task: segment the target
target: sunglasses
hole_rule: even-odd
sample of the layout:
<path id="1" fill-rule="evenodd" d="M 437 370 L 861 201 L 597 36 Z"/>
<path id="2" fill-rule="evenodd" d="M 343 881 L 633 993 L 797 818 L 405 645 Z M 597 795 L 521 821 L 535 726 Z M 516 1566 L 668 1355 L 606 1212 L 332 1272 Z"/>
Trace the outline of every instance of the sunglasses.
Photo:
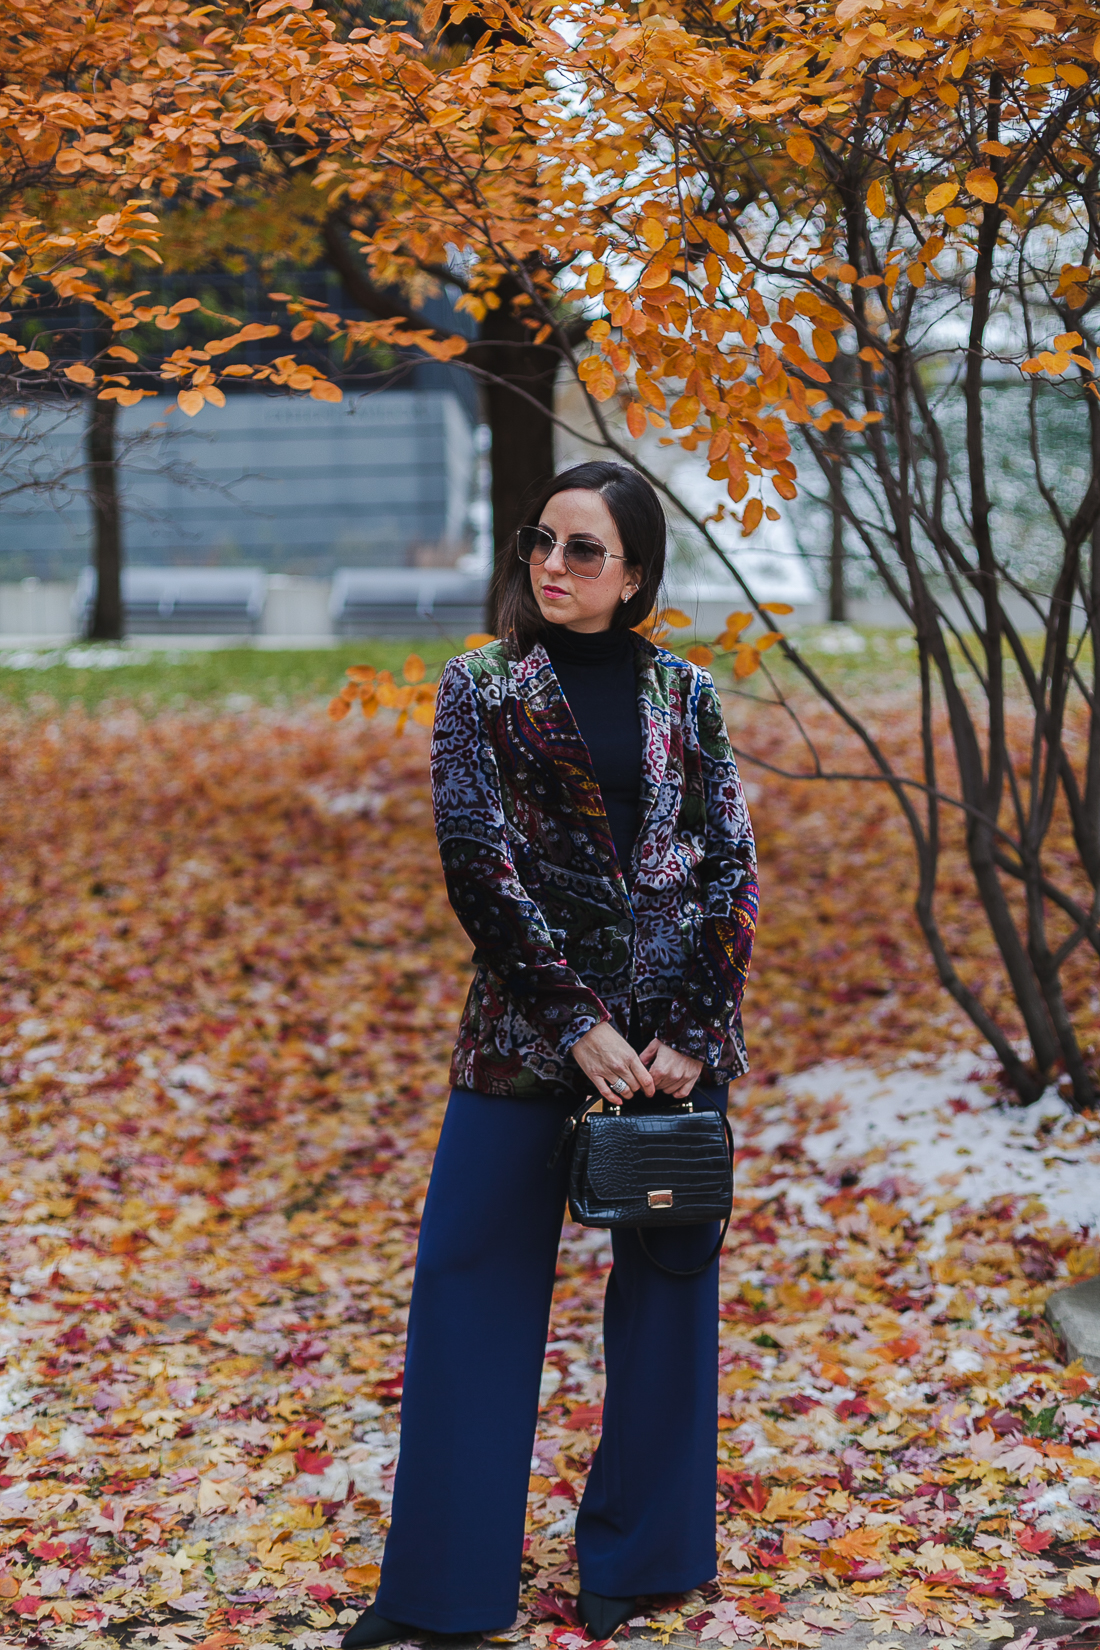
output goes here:
<path id="1" fill-rule="evenodd" d="M 626 556 L 616 556 L 599 541 L 580 535 L 572 535 L 561 545 L 564 563 L 568 571 L 581 578 L 593 579 L 601 576 L 607 559 L 627 561 Z M 559 543 L 548 529 L 537 526 L 525 526 L 518 530 L 516 544 L 518 557 L 525 565 L 539 565 L 544 564 Z"/>

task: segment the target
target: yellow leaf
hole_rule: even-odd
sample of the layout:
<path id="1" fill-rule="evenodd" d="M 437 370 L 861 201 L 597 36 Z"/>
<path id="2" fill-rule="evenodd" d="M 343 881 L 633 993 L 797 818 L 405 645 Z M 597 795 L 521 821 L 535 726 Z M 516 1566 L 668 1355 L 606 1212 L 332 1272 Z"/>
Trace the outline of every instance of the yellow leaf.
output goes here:
<path id="1" fill-rule="evenodd" d="M 763 516 L 763 502 L 758 498 L 753 498 L 746 504 L 742 521 L 742 537 L 748 537 L 758 528 Z"/>
<path id="2" fill-rule="evenodd" d="M 180 408 L 188 417 L 195 417 L 204 405 L 204 398 L 200 390 L 180 390 L 177 396 L 177 402 Z"/>
<path id="3" fill-rule="evenodd" d="M 94 372 L 86 365 L 78 363 L 63 369 L 65 376 L 75 383 L 86 385 L 94 384 L 96 380 Z"/>
<path id="4" fill-rule="evenodd" d="M 108 355 L 128 362 L 134 364 L 138 363 L 139 357 L 135 352 L 127 347 L 120 345 L 113 345 L 108 348 L 106 352 Z"/>
<path id="5" fill-rule="evenodd" d="M 439 22 L 442 10 L 442 0 L 428 0 L 421 14 L 420 22 L 422 31 L 426 34 L 433 33 Z"/>
<path id="6" fill-rule="evenodd" d="M 629 432 L 636 439 L 640 438 L 645 432 L 647 428 L 647 421 L 644 409 L 638 402 L 631 401 L 626 410 L 626 420 Z"/>
<path id="7" fill-rule="evenodd" d="M 965 180 L 967 190 L 973 195 L 985 202 L 992 203 L 996 201 L 998 196 L 998 185 L 993 173 L 987 168 L 977 168 L 968 173 Z"/>
<path id="8" fill-rule="evenodd" d="M 587 271 L 585 281 L 586 290 L 591 294 L 595 294 L 602 290 L 606 277 L 605 266 L 601 263 L 594 263 Z"/>
<path id="9" fill-rule="evenodd" d="M 432 726 L 435 712 L 434 703 L 430 702 L 420 702 L 412 709 L 411 714 L 413 720 L 420 725 L 428 727 Z"/>
<path id="10" fill-rule="evenodd" d="M 351 683 L 363 684 L 373 681 L 377 673 L 374 667 L 367 665 L 354 665 L 347 668 L 345 673 Z"/>
<path id="11" fill-rule="evenodd" d="M 423 681 L 425 674 L 425 664 L 421 657 L 413 653 L 406 658 L 402 670 L 404 681 L 413 684 Z"/>
<path id="12" fill-rule="evenodd" d="M 761 611 L 778 615 L 785 615 L 793 612 L 794 608 L 789 604 L 781 602 L 769 602 L 761 604 Z"/>
<path id="13" fill-rule="evenodd" d="M 670 424 L 674 428 L 686 428 L 692 426 L 698 417 L 700 409 L 700 400 L 695 396 L 686 395 L 679 398 L 672 406 L 669 413 Z"/>
<path id="14" fill-rule="evenodd" d="M 36 371 L 48 369 L 50 364 L 49 357 L 41 351 L 35 350 L 29 350 L 24 352 L 20 359 L 21 365 Z"/>
<path id="15" fill-rule="evenodd" d="M 379 702 L 377 696 L 369 692 L 364 694 L 360 701 L 362 714 L 367 719 L 372 719 L 377 713 L 379 706 Z"/>
<path id="16" fill-rule="evenodd" d="M 650 216 L 642 217 L 639 232 L 644 243 L 651 251 L 657 251 L 666 244 L 666 233 L 663 225 L 657 218 Z"/>
<path id="17" fill-rule="evenodd" d="M 867 208 L 872 217 L 880 220 L 886 213 L 886 197 L 882 183 L 877 180 L 870 185 L 867 195 Z"/>
<path id="18" fill-rule="evenodd" d="M 726 632 L 736 638 L 755 621 L 752 613 L 739 611 L 734 611 L 726 617 Z"/>
<path id="19" fill-rule="evenodd" d="M 796 163 L 805 166 L 809 165 L 814 159 L 816 151 L 812 140 L 806 136 L 797 134 L 788 139 L 786 146 L 787 152 Z"/>
<path id="20" fill-rule="evenodd" d="M 467 650 L 475 650 L 492 642 L 496 639 L 491 633 L 475 632 L 465 637 L 463 647 Z"/>
<path id="21" fill-rule="evenodd" d="M 1058 66 L 1058 76 L 1066 84 L 1073 88 L 1079 87 L 1087 83 L 1089 76 L 1078 64 L 1063 64 Z"/>
<path id="22" fill-rule="evenodd" d="M 350 704 L 338 695 L 329 702 L 327 713 L 330 718 L 335 721 L 341 720 L 349 714 Z"/>
<path id="23" fill-rule="evenodd" d="M 783 638 L 784 633 L 776 631 L 769 631 L 764 633 L 755 640 L 755 645 L 758 651 L 762 652 L 766 650 Z"/>
<path id="24" fill-rule="evenodd" d="M 775 1522 L 781 1519 L 791 1519 L 803 1516 L 801 1510 L 806 1498 L 796 1490 L 785 1488 L 775 1488 L 771 1493 L 765 1507 L 759 1515 L 766 1522 Z"/>
<path id="25" fill-rule="evenodd" d="M 734 664 L 734 676 L 741 681 L 752 674 L 760 667 L 760 657 L 755 648 L 746 644 L 739 651 Z"/>
<path id="26" fill-rule="evenodd" d="M 687 614 L 676 608 L 669 608 L 661 611 L 657 622 L 679 629 L 690 627 L 692 621 Z"/>
<path id="27" fill-rule="evenodd" d="M 926 210 L 930 213 L 938 213 L 951 204 L 959 192 L 959 184 L 953 181 L 943 183 L 930 190 L 925 199 Z"/>
<path id="28" fill-rule="evenodd" d="M 700 644 L 688 649 L 685 656 L 689 661 L 703 668 L 709 666 L 715 658 L 714 652 L 707 646 Z"/>
<path id="29" fill-rule="evenodd" d="M 327 403 L 338 403 L 342 401 L 342 390 L 335 384 L 328 380 L 318 379 L 311 384 L 310 391 L 310 398 Z"/>

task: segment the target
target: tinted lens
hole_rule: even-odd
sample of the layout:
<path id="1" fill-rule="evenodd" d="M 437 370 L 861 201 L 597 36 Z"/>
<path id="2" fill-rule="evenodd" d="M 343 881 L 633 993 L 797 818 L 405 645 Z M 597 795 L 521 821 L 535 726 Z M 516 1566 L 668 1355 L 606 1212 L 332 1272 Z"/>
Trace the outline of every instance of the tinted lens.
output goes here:
<path id="1" fill-rule="evenodd" d="M 552 551 L 554 542 L 553 535 L 547 531 L 536 526 L 526 526 L 519 529 L 517 536 L 517 553 L 521 561 L 528 564 L 544 562 Z"/>
<path id="2" fill-rule="evenodd" d="M 597 577 L 604 567 L 606 554 L 604 546 L 598 542 L 578 537 L 568 539 L 564 553 L 564 559 L 567 567 L 580 577 Z"/>

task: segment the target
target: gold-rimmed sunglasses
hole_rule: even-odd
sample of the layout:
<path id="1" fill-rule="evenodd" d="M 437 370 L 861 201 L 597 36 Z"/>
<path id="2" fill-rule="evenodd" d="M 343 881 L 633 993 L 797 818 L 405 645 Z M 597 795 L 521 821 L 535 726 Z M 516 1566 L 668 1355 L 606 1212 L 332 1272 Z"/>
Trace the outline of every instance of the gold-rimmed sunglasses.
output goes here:
<path id="1" fill-rule="evenodd" d="M 624 556 L 616 556 L 598 540 L 581 535 L 572 535 L 563 542 L 556 540 L 551 530 L 538 526 L 525 526 L 518 530 L 516 543 L 519 560 L 528 565 L 540 565 L 546 562 L 557 546 L 562 549 L 564 563 L 568 571 L 581 578 L 594 579 L 601 575 L 607 560 L 629 560 Z"/>

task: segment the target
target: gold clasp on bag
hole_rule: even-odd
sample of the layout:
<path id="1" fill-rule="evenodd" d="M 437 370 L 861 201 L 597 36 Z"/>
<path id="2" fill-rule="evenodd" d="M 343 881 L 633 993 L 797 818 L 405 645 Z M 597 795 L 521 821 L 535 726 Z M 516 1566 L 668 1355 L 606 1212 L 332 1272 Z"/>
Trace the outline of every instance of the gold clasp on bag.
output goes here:
<path id="1" fill-rule="evenodd" d="M 650 1208 L 669 1208 L 673 1206 L 673 1191 L 668 1189 L 649 1191 L 647 1200 Z"/>

